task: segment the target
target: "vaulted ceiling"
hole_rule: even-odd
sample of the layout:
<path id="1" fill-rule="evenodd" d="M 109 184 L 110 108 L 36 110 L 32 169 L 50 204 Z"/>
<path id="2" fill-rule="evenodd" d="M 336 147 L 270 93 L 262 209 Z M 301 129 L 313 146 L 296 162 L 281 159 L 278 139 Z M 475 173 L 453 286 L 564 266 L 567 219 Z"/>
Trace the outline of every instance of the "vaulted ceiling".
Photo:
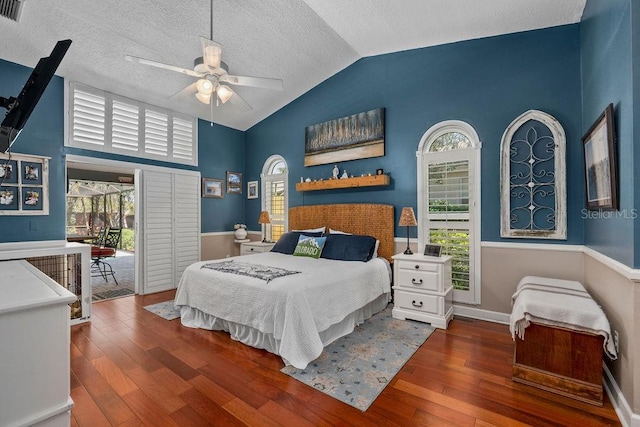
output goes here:
<path id="1" fill-rule="evenodd" d="M 213 14 L 210 0 L 109 0 L 97 1 L 63 0 L 50 1 L 24 0 L 19 23 L 0 16 L 0 58 L 31 67 L 35 66 L 39 58 L 48 55 L 57 40 L 71 38 L 73 43 L 57 72 L 60 76 L 120 95 L 195 116 L 241 130 L 246 130 L 328 78 L 363 57 L 484 37 L 580 22 L 586 0 L 213 0 Z M 254 108 L 248 112 L 238 111 L 228 104 L 211 107 L 191 98 L 180 100 L 168 98 L 196 80 L 191 76 L 126 61 L 125 54 L 132 55 L 191 69 L 195 58 L 202 55 L 199 36 L 211 38 L 222 45 L 222 59 L 230 66 L 230 74 L 279 78 L 284 81 L 284 91 L 235 86 L 234 90 Z"/>

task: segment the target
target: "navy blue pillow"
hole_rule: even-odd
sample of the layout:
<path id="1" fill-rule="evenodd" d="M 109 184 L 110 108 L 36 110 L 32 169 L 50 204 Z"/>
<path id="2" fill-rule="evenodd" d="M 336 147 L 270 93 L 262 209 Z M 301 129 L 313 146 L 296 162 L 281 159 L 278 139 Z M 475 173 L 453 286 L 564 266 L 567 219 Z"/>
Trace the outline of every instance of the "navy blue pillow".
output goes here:
<path id="1" fill-rule="evenodd" d="M 375 250 L 376 240 L 373 236 L 354 235 L 334 234 L 328 234 L 324 248 L 320 258 L 348 261 L 359 261 L 366 262 L 372 259 Z"/>
<path id="2" fill-rule="evenodd" d="M 282 235 L 271 250 L 271 252 L 276 252 L 291 255 L 293 254 L 298 243 L 299 236 L 303 234 L 307 236 L 314 237 L 321 237 L 323 233 L 321 232 L 289 232 Z"/>

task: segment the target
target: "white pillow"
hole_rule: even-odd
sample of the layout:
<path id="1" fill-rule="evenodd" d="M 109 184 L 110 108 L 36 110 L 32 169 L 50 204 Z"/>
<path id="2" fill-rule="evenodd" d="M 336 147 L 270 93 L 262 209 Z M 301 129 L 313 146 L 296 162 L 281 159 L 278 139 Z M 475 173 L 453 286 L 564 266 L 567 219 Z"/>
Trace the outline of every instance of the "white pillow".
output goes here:
<path id="1" fill-rule="evenodd" d="M 294 232 L 303 232 L 324 233 L 326 228 L 327 227 L 318 227 L 320 228 L 311 229 L 295 230 L 291 230 Z"/>
<path id="2" fill-rule="evenodd" d="M 344 231 L 335 230 L 330 228 L 329 231 L 330 234 L 337 234 L 350 235 L 353 233 L 342 232 Z"/>

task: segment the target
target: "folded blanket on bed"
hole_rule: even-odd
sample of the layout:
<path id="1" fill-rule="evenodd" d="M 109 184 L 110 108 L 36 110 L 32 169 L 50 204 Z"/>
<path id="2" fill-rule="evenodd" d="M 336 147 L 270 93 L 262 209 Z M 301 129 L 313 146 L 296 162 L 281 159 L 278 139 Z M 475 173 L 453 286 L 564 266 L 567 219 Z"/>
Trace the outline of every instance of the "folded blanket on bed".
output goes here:
<path id="1" fill-rule="evenodd" d="M 300 273 L 300 271 L 291 271 L 281 268 L 235 261 L 233 259 L 228 261 L 205 264 L 200 268 L 207 268 L 221 272 L 242 275 L 256 278 L 264 280 L 268 283 L 270 281 L 277 278 Z"/>
<path id="2" fill-rule="evenodd" d="M 617 358 L 616 348 L 610 335 L 610 325 L 604 313 L 579 282 L 531 276 L 526 276 L 519 283 L 516 291 L 512 297 L 512 311 L 510 319 L 510 328 L 513 339 L 517 335 L 520 339 L 524 339 L 525 329 L 532 322 L 571 329 L 601 335 L 605 338 L 603 344 L 606 354 L 613 360 Z"/>

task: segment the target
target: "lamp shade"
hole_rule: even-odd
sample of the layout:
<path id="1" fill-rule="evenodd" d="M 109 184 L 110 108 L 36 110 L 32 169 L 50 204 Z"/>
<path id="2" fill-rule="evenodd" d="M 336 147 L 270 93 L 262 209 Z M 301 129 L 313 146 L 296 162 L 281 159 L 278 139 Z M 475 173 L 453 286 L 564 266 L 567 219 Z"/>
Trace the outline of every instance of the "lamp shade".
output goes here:
<path id="1" fill-rule="evenodd" d="M 258 223 L 261 224 L 268 224 L 270 223 L 270 219 L 269 214 L 267 211 L 262 211 L 259 218 Z"/>
<path id="2" fill-rule="evenodd" d="M 416 218 L 412 207 L 403 207 L 400 218 L 399 223 L 400 226 L 416 226 L 417 224 Z"/>
<path id="3" fill-rule="evenodd" d="M 234 93 L 231 88 L 225 85 L 220 85 L 216 90 L 217 95 L 220 100 L 223 104 L 227 102 L 231 97 Z"/>

